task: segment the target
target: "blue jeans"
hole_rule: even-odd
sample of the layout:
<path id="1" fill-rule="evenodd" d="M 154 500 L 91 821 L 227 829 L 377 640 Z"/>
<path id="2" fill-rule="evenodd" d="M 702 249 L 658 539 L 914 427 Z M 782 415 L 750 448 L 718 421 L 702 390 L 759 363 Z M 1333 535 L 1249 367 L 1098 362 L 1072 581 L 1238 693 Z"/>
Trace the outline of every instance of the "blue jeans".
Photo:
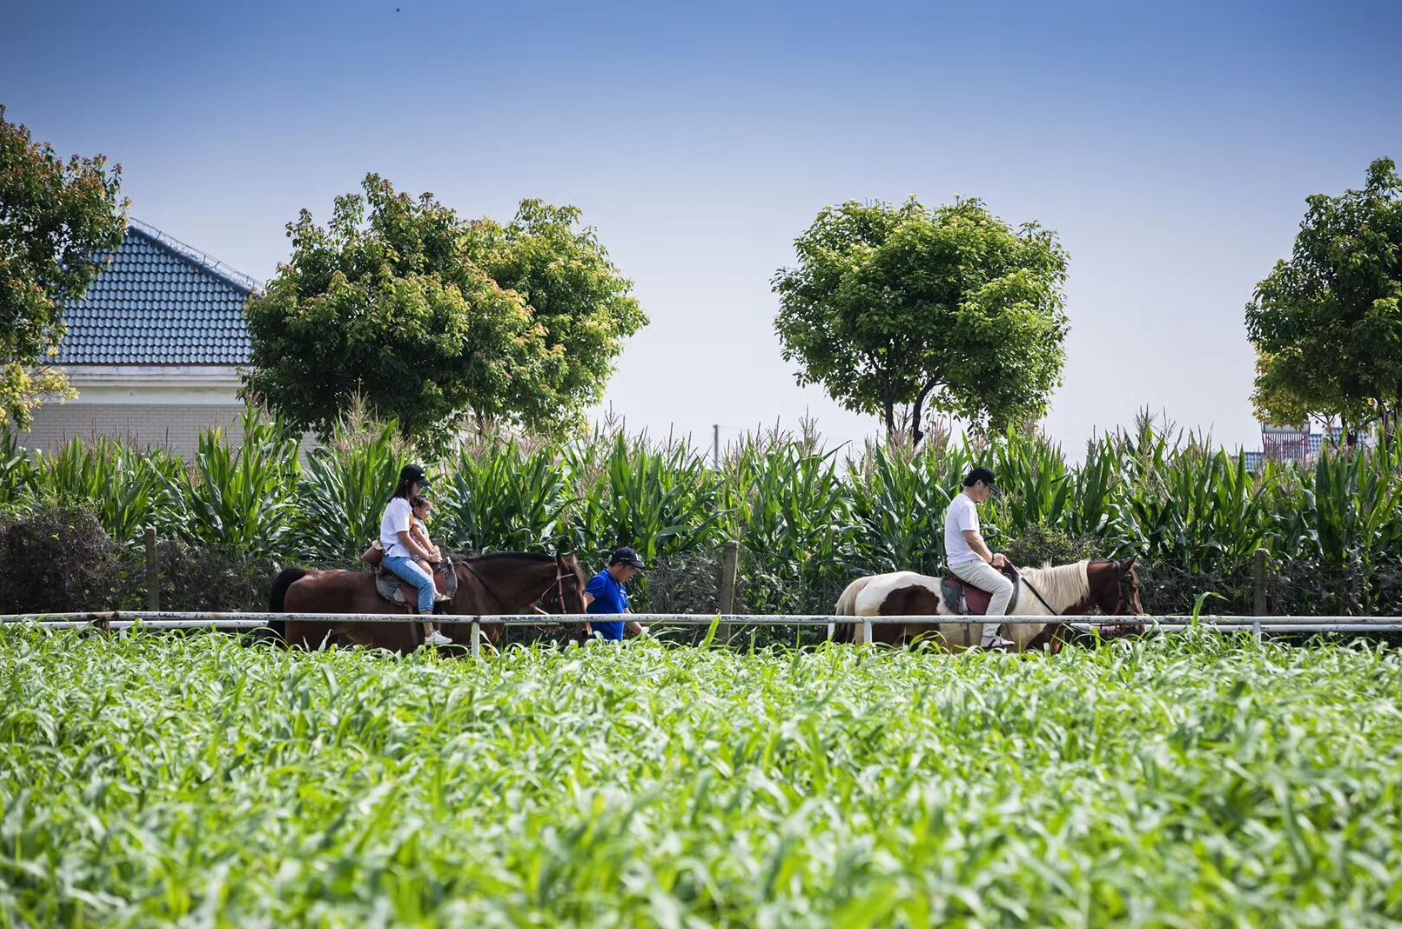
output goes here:
<path id="1" fill-rule="evenodd" d="M 413 585 L 418 590 L 418 614 L 432 614 L 435 600 L 435 587 L 434 582 L 427 572 L 412 559 L 405 556 L 390 556 L 383 559 L 383 566 L 397 576 Z"/>

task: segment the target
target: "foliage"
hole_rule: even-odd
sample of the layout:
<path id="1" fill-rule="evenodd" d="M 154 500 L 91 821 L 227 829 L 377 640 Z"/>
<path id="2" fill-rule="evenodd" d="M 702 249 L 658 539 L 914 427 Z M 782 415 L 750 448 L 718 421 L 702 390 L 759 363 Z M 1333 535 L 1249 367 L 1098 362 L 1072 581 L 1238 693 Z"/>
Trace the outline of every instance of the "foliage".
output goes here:
<path id="1" fill-rule="evenodd" d="M 60 158 L 48 143 L 35 143 L 27 127 L 8 122 L 0 104 L 0 428 L 10 422 L 27 429 L 34 409 L 45 395 L 66 395 L 70 390 L 62 373 L 47 366 L 64 334 L 62 304 L 81 298 L 103 265 L 99 253 L 116 250 L 125 232 L 127 201 L 119 198 L 121 166 L 108 169 L 105 156 Z"/>
<path id="2" fill-rule="evenodd" d="M 561 515 L 568 502 L 566 478 L 549 452 L 524 450 L 513 440 L 478 454 L 463 448 L 447 469 L 442 489 L 438 491 L 440 533 L 454 550 L 471 555 L 497 550 L 543 551 L 551 549 L 559 536 Z"/>
<path id="3" fill-rule="evenodd" d="M 39 455 L 36 461 L 35 484 L 43 488 L 48 502 L 90 508 L 107 533 L 120 544 L 129 545 L 138 542 L 147 525 L 166 530 L 172 526 L 176 510 L 170 498 L 170 486 L 184 478 L 185 468 L 180 460 L 161 450 L 138 451 L 120 442 L 99 436 L 90 442 L 72 439 L 51 456 Z"/>
<path id="4" fill-rule="evenodd" d="M 394 418 L 409 435 L 429 439 L 471 414 L 479 424 L 497 420 L 547 431 L 575 423 L 583 409 L 597 400 L 623 340 L 647 321 L 592 232 L 577 230 L 578 211 L 527 200 L 510 226 L 466 222 L 426 193 L 417 200 L 396 192 L 388 181 L 371 174 L 363 181 L 364 194 L 337 197 L 330 224 L 320 228 L 306 209 L 287 229 L 294 250 L 264 294 L 250 299 L 247 311 L 254 358 L 244 389 L 297 427 L 325 432 L 359 395 L 383 418 Z"/>
<path id="5" fill-rule="evenodd" d="M 335 427 L 331 443 L 298 463 L 298 443 L 281 424 L 254 419 L 237 445 L 220 433 L 205 434 L 193 468 L 113 442 L 75 443 L 53 457 L 29 457 L 12 444 L 0 446 L 0 487 L 5 510 L 23 517 L 63 504 L 84 506 L 121 544 L 137 544 L 141 526 L 156 525 L 161 535 L 259 567 L 277 561 L 353 568 L 377 528 L 399 464 L 423 459 L 434 479 L 434 539 L 460 554 L 511 550 L 573 553 L 595 571 L 621 543 L 635 546 L 651 568 L 635 585 L 636 608 L 687 602 L 708 610 L 695 593 L 714 584 L 726 540 L 740 542 L 740 612 L 827 612 L 847 583 L 859 575 L 899 570 L 939 573 L 943 566 L 943 515 L 965 472 L 977 461 L 995 465 L 1004 494 L 981 508 L 985 535 L 1018 564 L 1137 555 L 1146 580 L 1145 606 L 1153 612 L 1185 612 L 1203 589 L 1225 595 L 1223 610 L 1251 611 L 1251 566 L 1258 547 L 1272 556 L 1271 604 L 1279 612 L 1350 614 L 1402 611 L 1402 438 L 1355 452 L 1330 450 L 1310 468 L 1270 462 L 1253 474 L 1243 459 L 1144 420 L 1134 431 L 1101 436 L 1075 465 L 1044 436 L 1011 430 L 988 441 L 875 444 L 850 457 L 824 450 L 817 433 L 753 435 L 729 448 L 718 470 L 697 448 L 604 429 L 565 443 L 526 438 L 480 438 L 445 457 L 425 457 L 386 425 L 358 419 Z M 230 602 L 257 603 L 251 592 Z"/>
<path id="6" fill-rule="evenodd" d="M 22 508 L 36 489 L 36 469 L 33 459 L 19 444 L 17 435 L 12 430 L 0 430 L 0 515 Z"/>
<path id="7" fill-rule="evenodd" d="M 162 610 L 175 611 L 263 611 L 267 609 L 271 584 L 281 567 L 277 562 L 236 547 L 207 544 L 192 544 L 180 539 L 161 540 L 157 547 L 159 566 Z M 140 608 L 145 608 L 145 584 L 140 586 Z"/>
<path id="8" fill-rule="evenodd" d="M 467 225 L 467 253 L 502 289 L 521 294 L 551 353 L 550 378 L 534 381 L 517 379 L 503 407 L 521 421 L 546 431 L 577 425 L 579 411 L 599 405 L 625 339 L 645 327 L 649 319 L 631 293 L 632 285 L 613 263 L 591 227 L 581 227 L 582 213 L 575 207 L 555 207 L 540 200 L 524 200 L 512 222 L 504 226 L 486 218 Z"/>
<path id="9" fill-rule="evenodd" d="M 38 512 L 0 517 L 0 597 L 0 613 L 36 613 L 97 610 L 116 607 L 123 580 L 120 546 L 113 541 L 91 511 L 70 505 L 48 507 Z"/>
<path id="10" fill-rule="evenodd" d="M 381 517 L 404 462 L 411 457 L 397 436 L 394 421 L 379 424 L 356 420 L 339 419 L 327 443 L 314 449 L 307 457 L 298 488 L 296 553 L 301 560 L 315 564 L 338 565 L 355 564 L 367 546 L 379 536 Z"/>
<path id="11" fill-rule="evenodd" d="M 263 554 L 284 552 L 287 543 L 294 538 L 293 501 L 289 490 L 297 486 L 299 444 L 282 423 L 266 420 L 252 410 L 242 418 L 242 439 L 238 448 L 229 443 L 218 428 L 200 434 L 193 477 L 169 481 L 175 511 L 181 517 L 174 528 L 185 540 Z"/>
<path id="12" fill-rule="evenodd" d="M 1255 405 L 1262 419 L 1285 424 L 1301 423 L 1308 416 L 1341 421 L 1351 434 L 1371 421 L 1380 421 L 1388 435 L 1394 431 L 1402 411 L 1402 239 L 1402 182 L 1391 159 L 1379 159 L 1370 165 L 1365 186 L 1336 197 L 1312 195 L 1289 261 L 1279 261 L 1270 275 L 1261 282 L 1245 313 L 1249 336 L 1258 353 Z"/>
<path id="13" fill-rule="evenodd" d="M 1097 540 L 1075 537 L 1061 529 L 1035 524 L 1022 531 L 1004 547 L 1004 551 L 1013 564 L 1020 567 L 1035 567 L 1066 564 L 1103 557 Z"/>
<path id="14" fill-rule="evenodd" d="M 1062 292 L 1068 260 L 1054 233 L 1029 223 L 1015 230 L 991 214 L 979 200 L 961 200 L 929 211 L 914 198 L 902 205 L 848 203 L 825 209 L 796 243 L 798 266 L 777 273 L 772 284 L 782 303 L 775 325 L 787 360 L 799 363 L 798 383 L 819 383 L 846 409 L 882 416 L 890 438 L 906 418 L 918 447 L 927 411 L 958 416 L 976 430 L 994 432 L 1040 417 L 1063 369 L 1066 326 Z"/>
<path id="15" fill-rule="evenodd" d="M 358 650 L 294 655 L 217 636 L 104 639 L 20 629 L 1 640 L 0 795 L 7 799 L 0 877 L 0 925 L 137 927 L 186 925 L 759 926 L 1374 925 L 1402 918 L 1395 877 L 1402 858 L 1402 719 L 1391 711 L 1402 675 L 1396 651 L 1328 646 L 1297 650 L 1193 635 L 1055 657 L 943 656 L 906 652 L 671 649 L 655 646 L 511 651 L 492 661 L 386 660 Z"/>

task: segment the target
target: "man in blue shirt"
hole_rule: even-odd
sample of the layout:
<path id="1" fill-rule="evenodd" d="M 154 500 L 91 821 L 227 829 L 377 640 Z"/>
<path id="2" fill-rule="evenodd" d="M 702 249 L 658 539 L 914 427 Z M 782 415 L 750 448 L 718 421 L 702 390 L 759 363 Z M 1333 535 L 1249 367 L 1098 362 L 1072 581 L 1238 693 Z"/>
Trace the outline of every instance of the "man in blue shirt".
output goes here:
<path id="1" fill-rule="evenodd" d="M 587 586 L 584 595 L 587 613 L 597 615 L 624 614 L 629 613 L 629 600 L 626 585 L 645 567 L 632 548 L 623 547 L 616 550 L 611 557 L 608 568 L 594 576 Z M 626 623 L 622 621 L 589 622 L 585 628 L 586 636 L 597 632 L 604 639 L 610 641 L 622 641 Z M 626 622 L 627 631 L 636 635 L 645 635 L 646 629 L 637 622 Z"/>

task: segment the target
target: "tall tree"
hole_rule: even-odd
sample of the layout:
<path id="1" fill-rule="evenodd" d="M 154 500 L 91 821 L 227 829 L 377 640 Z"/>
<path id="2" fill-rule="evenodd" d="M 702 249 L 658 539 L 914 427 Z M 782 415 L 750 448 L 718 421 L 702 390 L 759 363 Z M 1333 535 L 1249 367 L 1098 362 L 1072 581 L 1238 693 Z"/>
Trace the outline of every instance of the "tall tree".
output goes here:
<path id="1" fill-rule="evenodd" d="M 8 122 L 0 105 L 0 427 L 10 422 L 24 429 L 30 425 L 33 411 L 45 397 L 71 393 L 65 376 L 48 365 L 64 334 L 63 303 L 80 299 L 103 266 L 97 255 L 118 249 L 125 233 L 127 201 L 119 197 L 120 166 L 107 167 L 105 156 L 60 158 L 49 143 L 36 143 L 25 126 Z"/>
<path id="2" fill-rule="evenodd" d="M 1067 258 L 1054 233 L 1031 223 L 1014 229 L 991 214 L 979 200 L 971 199 L 929 210 L 913 198 L 902 205 L 849 203 L 825 209 L 796 243 L 798 265 L 778 272 L 772 284 L 782 303 L 775 324 L 786 360 L 799 362 L 798 383 L 819 383 L 845 409 L 882 416 L 889 437 L 906 420 L 918 445 L 927 412 L 955 415 L 976 431 L 998 430 L 1040 417 L 1063 369 L 1066 321 L 1063 295 Z"/>
<path id="3" fill-rule="evenodd" d="M 600 396 L 624 339 L 647 322 L 625 281 L 590 231 L 578 229 L 578 211 L 527 201 L 514 222 L 504 227 L 489 220 L 466 222 L 427 194 L 417 199 L 396 193 L 388 181 L 372 174 L 363 181 L 364 194 L 338 197 L 329 225 L 320 228 L 305 209 L 288 228 L 294 250 L 264 294 L 251 298 L 247 310 L 253 346 L 252 370 L 245 376 L 245 391 L 300 427 L 323 431 L 360 396 L 380 416 L 396 418 L 408 434 L 422 437 L 454 426 L 465 416 L 513 423 L 548 432 L 571 427 Z"/>
<path id="4" fill-rule="evenodd" d="M 1253 402 L 1261 419 L 1283 425 L 1302 425 L 1307 418 L 1341 422 L 1350 436 L 1376 422 L 1392 435 L 1402 414 L 1402 207 L 1402 184 L 1393 161 L 1384 157 L 1369 165 L 1365 187 L 1336 196 L 1312 195 L 1290 259 L 1279 261 L 1269 276 L 1259 284 L 1245 312 L 1248 335 L 1259 356 Z"/>
<path id="5" fill-rule="evenodd" d="M 518 384 L 505 405 L 517 415 L 530 422 L 551 422 L 554 410 L 580 410 L 599 404 L 624 340 L 647 324 L 648 318 L 631 292 L 632 284 L 620 275 L 592 228 L 581 226 L 582 213 L 574 207 L 556 207 L 537 199 L 523 200 L 514 219 L 504 226 L 487 218 L 468 224 L 468 255 L 501 287 L 520 294 L 543 333 L 554 364 L 548 382 Z"/>

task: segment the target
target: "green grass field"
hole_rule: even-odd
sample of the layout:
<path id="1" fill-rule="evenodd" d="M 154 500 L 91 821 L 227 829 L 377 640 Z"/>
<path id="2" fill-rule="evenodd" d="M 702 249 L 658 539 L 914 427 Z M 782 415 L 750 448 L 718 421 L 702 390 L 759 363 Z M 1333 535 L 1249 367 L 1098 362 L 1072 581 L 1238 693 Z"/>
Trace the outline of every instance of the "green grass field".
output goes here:
<path id="1" fill-rule="evenodd" d="M 108 640 L 9 629 L 0 645 L 0 926 L 499 926 L 1386 925 L 1402 917 L 1402 663 L 1395 652 L 1328 646 L 1296 649 L 1183 637 L 1049 657 L 832 650 L 749 654 L 642 644 L 559 652 L 516 650 L 487 661 L 398 660 L 360 651 L 294 655 L 214 635 Z"/>

